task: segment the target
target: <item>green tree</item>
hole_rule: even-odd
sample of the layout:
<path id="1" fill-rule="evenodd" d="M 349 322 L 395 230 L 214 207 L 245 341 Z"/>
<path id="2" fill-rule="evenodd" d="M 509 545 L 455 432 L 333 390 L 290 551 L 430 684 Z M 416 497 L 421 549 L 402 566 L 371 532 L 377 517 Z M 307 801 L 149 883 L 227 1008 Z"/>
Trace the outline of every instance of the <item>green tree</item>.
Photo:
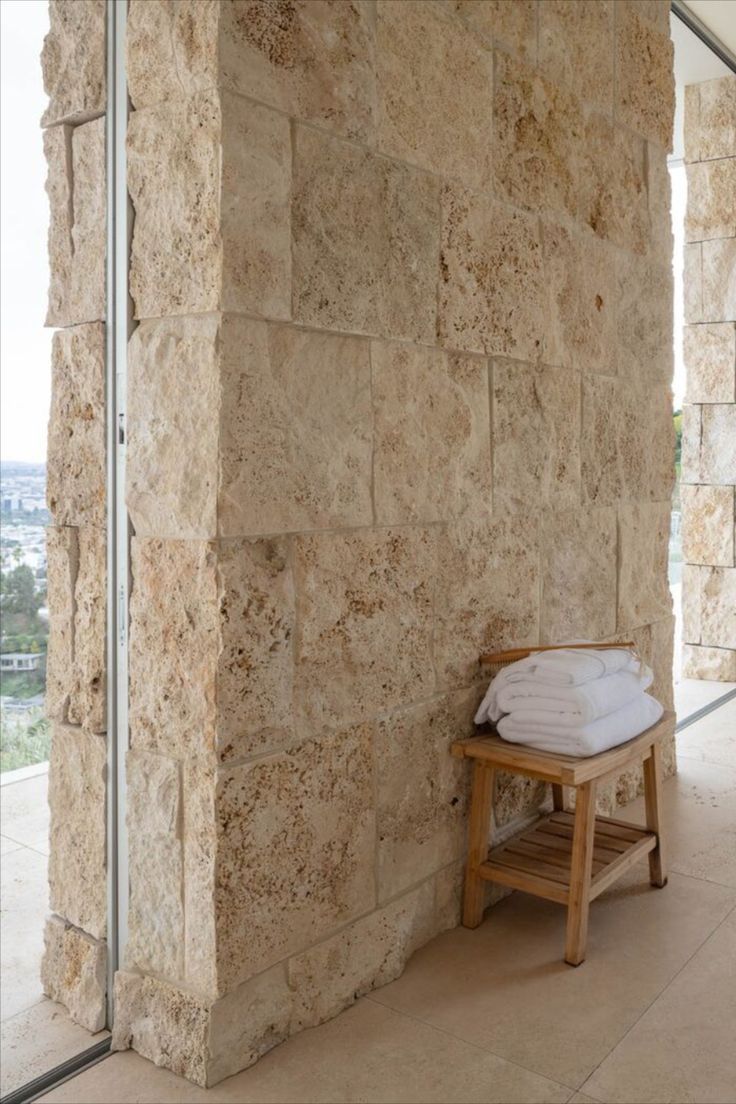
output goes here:
<path id="1" fill-rule="evenodd" d="M 20 615 L 28 619 L 29 623 L 34 621 L 42 600 L 41 595 L 36 592 L 34 573 L 31 568 L 24 564 L 20 564 L 4 576 L 2 586 L 2 600 L 3 613 Z"/>

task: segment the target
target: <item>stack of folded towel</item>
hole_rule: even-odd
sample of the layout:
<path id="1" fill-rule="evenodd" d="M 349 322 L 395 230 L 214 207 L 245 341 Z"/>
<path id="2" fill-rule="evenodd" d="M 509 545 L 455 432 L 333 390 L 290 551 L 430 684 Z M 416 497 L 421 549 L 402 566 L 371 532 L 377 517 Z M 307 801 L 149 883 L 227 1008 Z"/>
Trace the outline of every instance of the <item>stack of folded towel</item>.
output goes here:
<path id="1" fill-rule="evenodd" d="M 563 649 L 533 654 L 504 668 L 492 681 L 475 718 L 476 724 L 495 722 L 499 734 L 508 741 L 570 756 L 591 756 L 635 737 L 660 719 L 664 707 L 645 692 L 653 680 L 652 671 L 628 650 L 613 648 L 607 650 Z"/>

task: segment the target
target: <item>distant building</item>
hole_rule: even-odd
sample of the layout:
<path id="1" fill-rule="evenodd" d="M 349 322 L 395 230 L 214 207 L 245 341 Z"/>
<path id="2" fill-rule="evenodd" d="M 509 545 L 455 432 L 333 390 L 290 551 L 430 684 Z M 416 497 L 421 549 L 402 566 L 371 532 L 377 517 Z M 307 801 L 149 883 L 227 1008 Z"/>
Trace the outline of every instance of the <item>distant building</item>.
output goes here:
<path id="1" fill-rule="evenodd" d="M 0 671 L 7 672 L 23 672 L 40 670 L 44 657 L 44 653 L 7 653 L 0 655 Z"/>

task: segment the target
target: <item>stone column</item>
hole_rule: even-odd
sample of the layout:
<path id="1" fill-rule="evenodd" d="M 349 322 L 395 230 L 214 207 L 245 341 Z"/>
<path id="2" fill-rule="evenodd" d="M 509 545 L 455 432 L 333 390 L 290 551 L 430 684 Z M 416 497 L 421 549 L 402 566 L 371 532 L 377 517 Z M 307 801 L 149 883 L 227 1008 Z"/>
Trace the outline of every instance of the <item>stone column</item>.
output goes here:
<path id="1" fill-rule="evenodd" d="M 53 726 L 49 782 L 50 828 L 49 878 L 51 915 L 46 925 L 42 980 L 46 995 L 66 1005 L 75 1020 L 93 1032 L 104 1027 L 106 1015 L 106 863 L 105 840 L 106 702 L 105 673 L 106 573 L 105 374 L 105 5 L 104 0 L 51 0 L 49 30 L 42 53 L 44 84 L 50 100 L 42 121 L 48 169 L 50 289 L 46 324 L 57 328 L 53 338 L 51 407 L 48 432 L 47 497 L 52 523 L 47 532 L 49 632 L 46 712 Z"/>
<path id="2" fill-rule="evenodd" d="M 686 323 L 684 339 L 688 392 L 684 409 L 681 488 L 683 547 L 683 603 L 684 676 L 736 682 L 736 567 L 734 535 L 736 480 L 736 76 L 730 75 L 686 88 L 685 140 L 688 192 L 686 226 L 685 293 Z"/>

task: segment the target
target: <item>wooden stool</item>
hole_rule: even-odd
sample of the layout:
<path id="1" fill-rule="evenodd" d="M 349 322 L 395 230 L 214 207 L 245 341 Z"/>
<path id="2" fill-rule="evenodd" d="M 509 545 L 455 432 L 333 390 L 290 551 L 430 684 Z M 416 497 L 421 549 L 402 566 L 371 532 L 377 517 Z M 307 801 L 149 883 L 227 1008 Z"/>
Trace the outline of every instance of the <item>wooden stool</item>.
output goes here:
<path id="1" fill-rule="evenodd" d="M 481 923 L 483 912 L 483 881 L 495 882 L 567 905 L 565 961 L 575 967 L 585 960 L 589 903 L 645 854 L 649 855 L 650 883 L 661 888 L 667 880 L 664 846 L 660 827 L 662 766 L 660 739 L 673 730 L 674 713 L 666 712 L 659 722 L 637 737 L 606 752 L 587 758 L 568 757 L 506 742 L 496 734 L 456 742 L 452 746 L 452 755 L 474 759 L 468 854 L 464 892 L 463 925 L 472 929 Z M 554 811 L 488 852 L 493 796 L 494 774 L 499 769 L 552 783 Z M 595 815 L 596 785 L 639 762 L 643 762 L 646 811 L 646 827 L 638 827 L 617 819 Z M 565 785 L 576 788 L 575 812 L 565 812 L 563 795 Z"/>

